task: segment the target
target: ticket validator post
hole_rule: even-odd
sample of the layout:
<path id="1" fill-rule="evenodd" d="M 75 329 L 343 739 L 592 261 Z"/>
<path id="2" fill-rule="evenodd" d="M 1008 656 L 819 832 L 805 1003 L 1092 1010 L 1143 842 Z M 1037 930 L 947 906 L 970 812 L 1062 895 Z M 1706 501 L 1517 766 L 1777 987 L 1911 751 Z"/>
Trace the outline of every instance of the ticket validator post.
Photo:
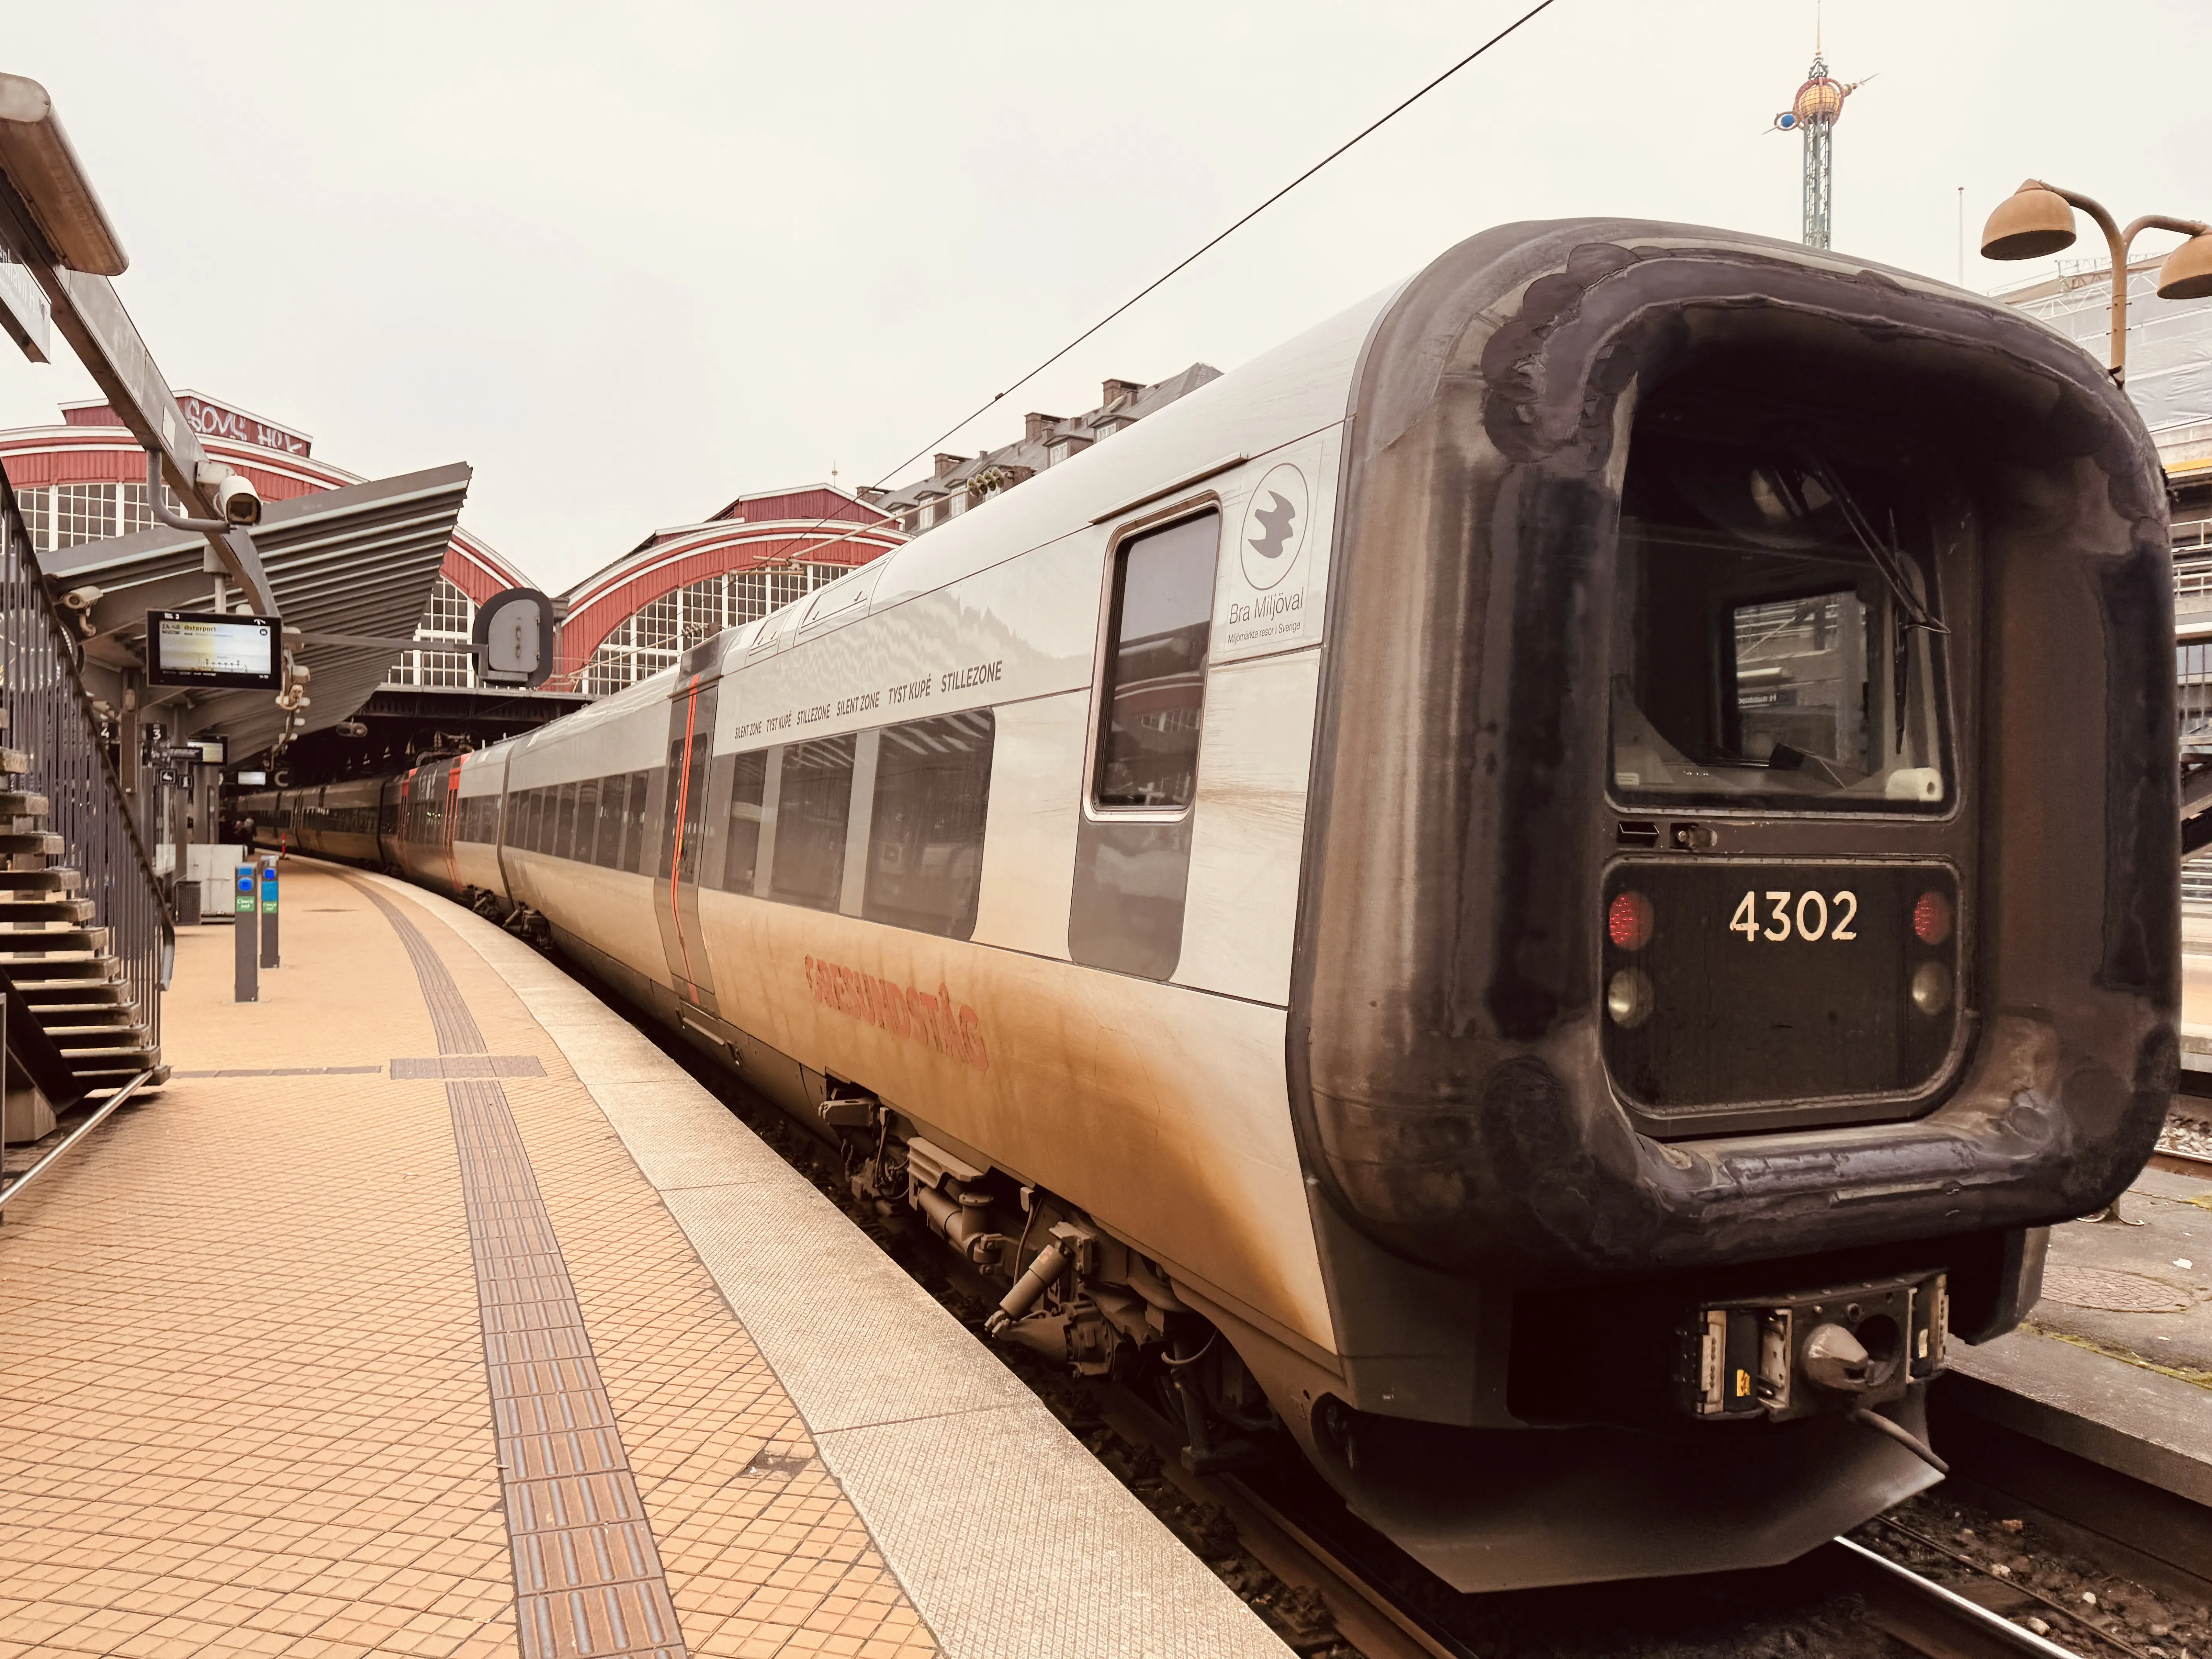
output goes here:
<path id="1" fill-rule="evenodd" d="M 235 963 L 234 1001 L 241 1003 L 258 1002 L 258 873 L 255 866 L 249 864 L 235 866 Z"/>
<path id="2" fill-rule="evenodd" d="M 259 862 L 258 886 L 259 967 L 273 970 L 281 966 L 278 931 L 278 877 L 274 857 L 265 857 Z"/>

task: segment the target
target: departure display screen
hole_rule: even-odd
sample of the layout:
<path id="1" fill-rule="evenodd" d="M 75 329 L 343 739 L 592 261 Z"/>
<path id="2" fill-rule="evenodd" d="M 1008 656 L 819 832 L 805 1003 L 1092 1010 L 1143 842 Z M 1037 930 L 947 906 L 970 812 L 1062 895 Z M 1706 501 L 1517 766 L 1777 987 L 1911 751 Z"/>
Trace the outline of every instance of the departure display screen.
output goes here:
<path id="1" fill-rule="evenodd" d="M 151 684 L 276 690 L 280 684 L 281 656 L 279 624 L 274 617 L 153 611 L 148 614 L 148 680 Z"/>

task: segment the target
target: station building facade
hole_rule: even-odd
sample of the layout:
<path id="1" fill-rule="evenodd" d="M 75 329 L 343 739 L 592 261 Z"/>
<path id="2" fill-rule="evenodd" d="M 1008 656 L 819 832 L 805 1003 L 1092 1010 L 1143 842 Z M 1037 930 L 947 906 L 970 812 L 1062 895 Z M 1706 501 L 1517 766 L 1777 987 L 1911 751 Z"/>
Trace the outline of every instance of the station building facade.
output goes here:
<path id="1" fill-rule="evenodd" d="M 1100 407 L 1073 418 L 1030 414 L 1021 439 L 976 456 L 939 455 L 928 477 L 895 490 L 806 485 L 740 495 L 701 522 L 658 530 L 554 601 L 560 629 L 548 694 L 599 697 L 617 691 L 673 665 L 685 648 L 795 601 L 910 538 L 1096 444 L 1219 376 L 1200 362 L 1161 382 L 1105 381 Z M 150 528 L 143 452 L 104 402 L 64 404 L 60 424 L 0 432 L 0 457 L 37 550 L 46 552 Z M 507 587 L 539 586 L 526 572 L 463 528 L 457 528 L 410 648 L 396 659 L 383 685 L 387 691 L 460 692 L 481 690 L 468 645 L 478 605 Z M 365 481 L 315 455 L 307 434 L 189 390 L 178 401 L 210 455 L 238 469 L 270 502 Z M 410 721 L 425 720 L 434 697 L 404 700 Z"/>
<path id="2" fill-rule="evenodd" d="M 929 476 L 894 489 L 866 489 L 859 492 L 868 503 L 882 511 L 908 536 L 919 535 L 1106 439 L 1220 376 L 1221 371 L 1200 362 L 1165 380 L 1149 384 L 1116 379 L 1103 382 L 1101 405 L 1071 418 L 1038 412 L 1026 414 L 1022 438 L 973 457 L 948 453 L 935 454 Z"/>
<path id="3" fill-rule="evenodd" d="M 13 487 L 35 551 L 46 552 L 145 530 L 155 523 L 149 499 L 144 452 L 104 401 L 62 404 L 60 424 L 0 432 L 0 463 Z M 468 641 L 477 605 L 508 587 L 532 585 L 520 569 L 467 531 L 458 528 L 441 562 L 440 577 L 416 634 L 422 647 L 402 653 L 386 684 L 406 686 L 469 687 L 476 683 L 468 652 L 440 647 L 441 640 Z M 246 476 L 265 501 L 276 501 L 365 482 L 365 478 L 313 456 L 309 435 L 192 391 L 179 392 L 178 401 L 208 453 Z M 171 511 L 179 505 L 164 485 Z"/>
<path id="4" fill-rule="evenodd" d="M 702 523 L 659 530 L 565 594 L 556 678 L 590 696 L 606 696 L 674 665 L 680 653 L 720 631 L 765 616 L 885 553 L 905 539 L 887 515 L 853 495 L 825 484 L 742 495 Z"/>

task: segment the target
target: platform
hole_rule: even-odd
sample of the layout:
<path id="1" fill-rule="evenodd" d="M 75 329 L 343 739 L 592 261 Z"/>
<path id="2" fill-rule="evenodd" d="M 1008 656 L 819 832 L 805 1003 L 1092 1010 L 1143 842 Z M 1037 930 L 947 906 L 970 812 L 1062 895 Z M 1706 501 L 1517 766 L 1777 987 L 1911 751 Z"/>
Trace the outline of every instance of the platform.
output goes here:
<path id="1" fill-rule="evenodd" d="M 2052 1230 L 2043 1297 L 2025 1328 L 1979 1348 L 1954 1346 L 1942 1401 L 2021 1436 L 2204 1506 L 2212 1506 L 2212 1166 L 2161 1158 L 2164 1167 L 2144 1170 L 2119 1203 L 2119 1222 L 2079 1220 Z M 2182 1057 L 2185 1069 L 2212 1072 L 2212 916 L 2192 908 L 2184 917 Z M 2212 1103 L 2184 1099 L 2177 1103 L 2189 1109 Z"/>
<path id="2" fill-rule="evenodd" d="M 295 859 L 284 865 L 283 968 L 263 973 L 261 1002 L 234 1005 L 229 929 L 186 929 L 163 1021 L 173 1082 L 106 1122 L 0 1224 L 0 1659 L 18 1654 L 562 1655 L 1281 1656 L 1287 1650 L 973 1338 L 713 1097 L 587 989 L 491 925 L 415 888 Z"/>

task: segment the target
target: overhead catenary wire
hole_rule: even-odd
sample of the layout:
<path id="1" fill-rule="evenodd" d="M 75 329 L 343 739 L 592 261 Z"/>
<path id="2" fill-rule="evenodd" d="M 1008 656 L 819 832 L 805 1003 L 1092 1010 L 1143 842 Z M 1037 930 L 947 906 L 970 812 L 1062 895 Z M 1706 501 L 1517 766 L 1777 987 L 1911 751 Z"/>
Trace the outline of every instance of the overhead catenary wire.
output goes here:
<path id="1" fill-rule="evenodd" d="M 1540 0 L 1464 56 L 1317 161 L 1153 280 L 1113 308 L 924 446 L 886 471 L 869 488 L 879 487 L 950 439 L 1044 372 L 1269 209 L 1558 2 Z M 786 565 L 880 526 L 855 526 L 853 530 L 780 557 L 776 562 Z M 802 538 L 836 520 L 825 517 L 796 535 Z"/>

